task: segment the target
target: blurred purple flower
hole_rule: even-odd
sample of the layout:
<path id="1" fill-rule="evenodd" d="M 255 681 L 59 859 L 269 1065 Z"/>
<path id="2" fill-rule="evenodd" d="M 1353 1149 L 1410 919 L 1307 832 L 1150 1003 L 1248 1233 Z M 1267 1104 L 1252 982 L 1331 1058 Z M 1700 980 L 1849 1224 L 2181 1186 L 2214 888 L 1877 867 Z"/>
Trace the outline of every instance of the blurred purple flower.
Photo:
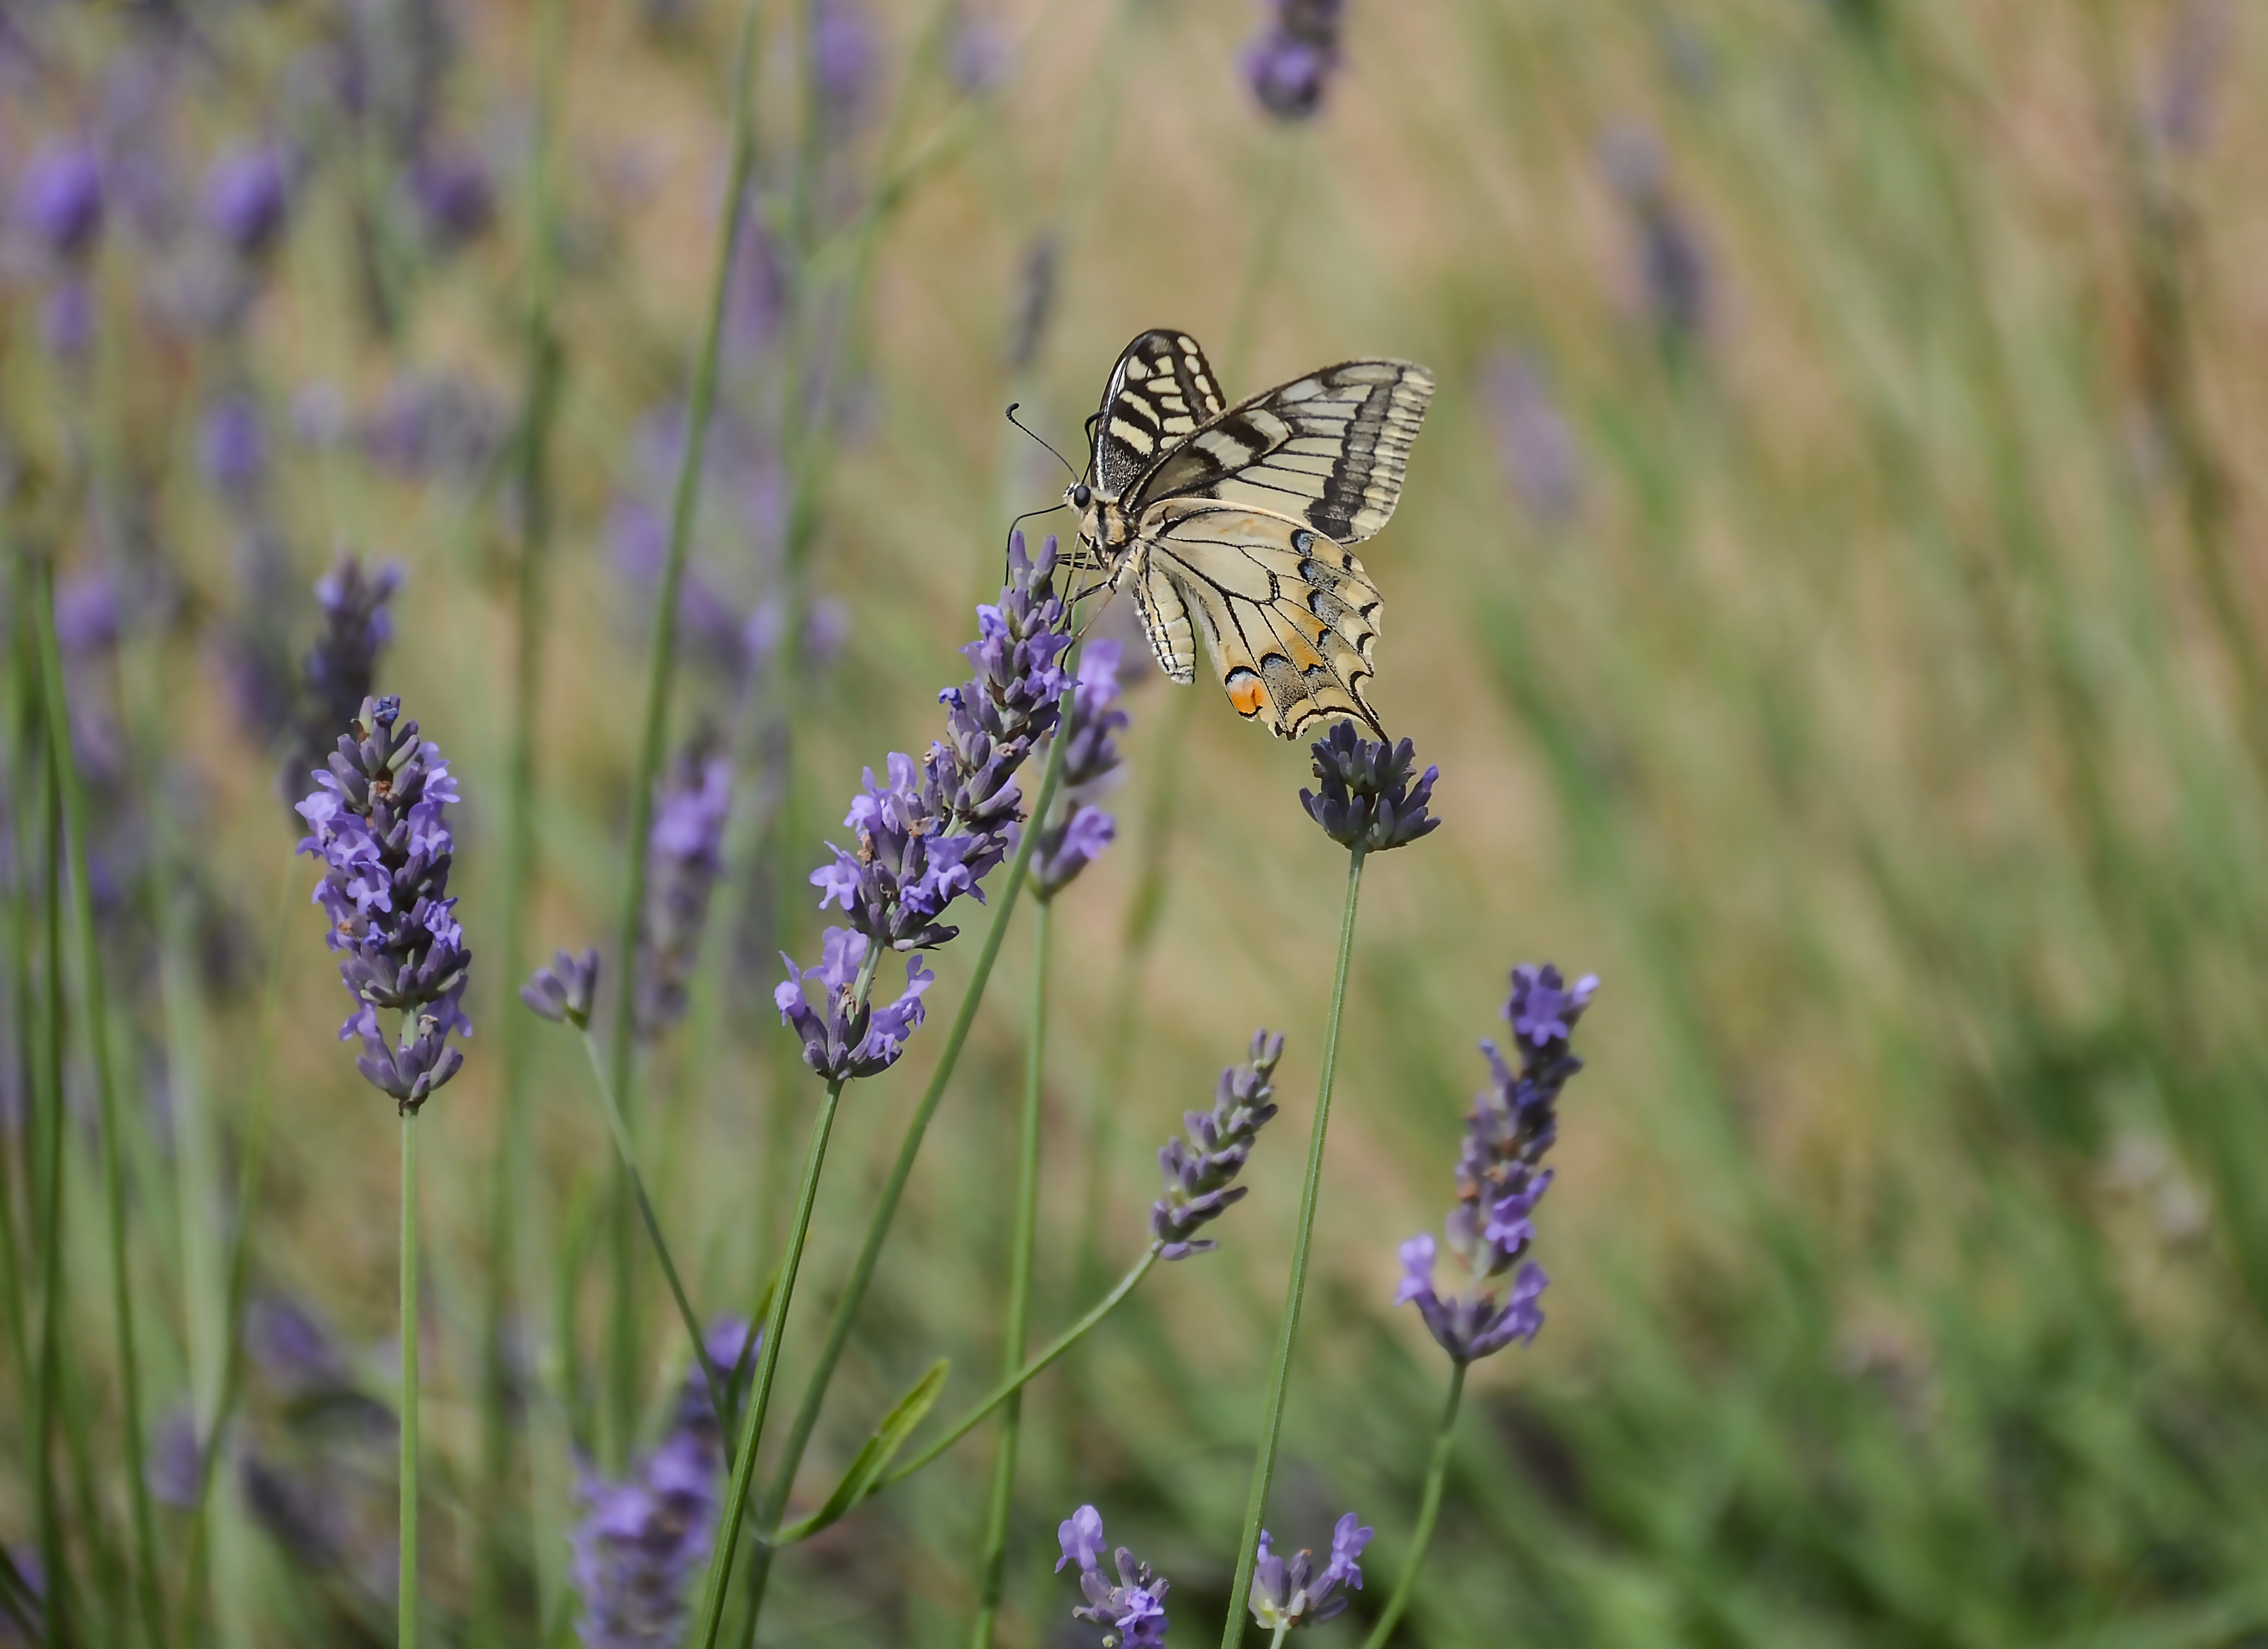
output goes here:
<path id="1" fill-rule="evenodd" d="M 58 643 L 67 657 L 79 657 L 115 644 L 121 625 L 116 585 L 107 571 L 96 568 L 67 575 L 56 585 L 53 607 Z"/>
<path id="2" fill-rule="evenodd" d="M 247 1306 L 243 1330 L 246 1353 L 270 1380 L 288 1392 L 345 1386 L 350 1381 L 347 1360 L 328 1333 L 309 1312 L 291 1299 L 277 1296 L 256 1299 Z"/>
<path id="3" fill-rule="evenodd" d="M 1608 180 L 1631 210 L 1637 239 L 1638 276 L 1641 296 L 1660 332 L 1671 340 L 1691 341 L 1706 330 L 1712 305 L 1712 278 L 1707 254 L 1695 225 L 1670 194 L 1659 140 L 1645 128 L 1626 121 L 1609 129 L 1600 142 L 1600 166 Z"/>
<path id="4" fill-rule="evenodd" d="M 1540 371 L 1526 353 L 1505 349 L 1491 354 L 1482 365 L 1482 395 L 1493 428 L 1499 459 L 1516 497 L 1539 526 L 1552 529 L 1565 525 L 1577 514 L 1582 497 L 1582 462 L 1573 431 L 1556 404 Z"/>
<path id="5" fill-rule="evenodd" d="M 202 1471 L 202 1458 L 193 1412 L 186 1402 L 176 1406 L 159 1421 L 144 1470 L 151 1494 L 159 1504 L 176 1510 L 188 1510 L 196 1504 Z"/>
<path id="6" fill-rule="evenodd" d="M 2162 50 L 2146 112 L 2149 124 L 2159 143 L 2172 154 L 2193 154 L 2203 149 L 2213 118 L 2214 88 L 2230 63 L 2235 30 L 2235 8 L 2228 0 L 2187 0 L 2175 11 Z"/>
<path id="7" fill-rule="evenodd" d="M 1568 1041 L 1597 989 L 1596 976 L 1587 975 L 1570 984 L 1553 965 L 1522 965 L 1513 969 L 1512 990 L 1502 1014 L 1513 1026 L 1520 1069 L 1512 1071 L 1493 1042 L 1480 1044 L 1491 1064 L 1491 1084 L 1476 1098 L 1457 1168 L 1458 1204 L 1445 1223 L 1449 1248 L 1466 1262 L 1470 1287 L 1444 1298 L 1433 1281 L 1440 1248 L 1431 1233 L 1420 1233 L 1401 1246 L 1404 1275 L 1394 1303 L 1415 1303 L 1435 1340 L 1459 1363 L 1484 1358 L 1515 1340 L 1530 1342 L 1544 1321 L 1538 1302 L 1549 1281 L 1541 1266 L 1523 1260 L 1534 1238 L 1529 1216 L 1553 1178 L 1537 1164 L 1556 1139 L 1556 1106 L 1564 1084 L 1582 1068 Z M 1519 1269 L 1507 1294 L 1490 1285 L 1517 1265 Z"/>
<path id="8" fill-rule="evenodd" d="M 103 169 L 92 148 L 82 144 L 50 144 L 37 151 L 18 183 L 18 216 L 53 257 L 66 263 L 81 261 L 94 250 L 102 229 L 105 203 Z"/>
<path id="9" fill-rule="evenodd" d="M 1108 1548 L 1099 1512 L 1093 1505 L 1083 1505 L 1057 1529 L 1062 1555 L 1056 1566 L 1057 1573 L 1075 1562 L 1086 1605 L 1072 1609 L 1073 1617 L 1104 1628 L 1103 1649 L 1163 1649 L 1168 1623 L 1163 1603 L 1170 1584 L 1122 1546 L 1113 1555 L 1117 1583 L 1102 1572 L 1099 1562 Z"/>
<path id="10" fill-rule="evenodd" d="M 470 379 L 454 374 L 409 372 L 395 377 L 362 430 L 362 444 L 368 457 L 378 467 L 411 478 L 440 473 L 470 476 L 484 467 L 503 439 L 505 418 L 498 405 Z"/>
<path id="11" fill-rule="evenodd" d="M 1360 1589 L 1364 1580 L 1357 1560 L 1374 1533 L 1351 1511 L 1341 1517 L 1334 1529 L 1330 1556 L 1318 1574 L 1311 1550 L 1303 1548 L 1289 1562 L 1270 1551 L 1270 1535 L 1262 1530 L 1248 1605 L 1254 1619 L 1265 1631 L 1279 1632 L 1322 1623 L 1344 1611 L 1350 1601 L 1340 1589 L 1344 1585 Z"/>
<path id="12" fill-rule="evenodd" d="M 401 569 L 390 562 L 371 569 L 353 556 L 342 556 L 314 585 L 314 597 L 324 621 L 322 631 L 306 654 L 300 669 L 297 737 L 284 760 L 281 787 L 287 801 L 300 797 L 372 690 L 378 659 L 392 635 L 391 600 L 401 584 Z"/>
<path id="13" fill-rule="evenodd" d="M 1264 0 L 1268 21 L 1246 48 L 1242 63 L 1248 84 L 1265 112 L 1279 119 L 1300 120 L 1312 117 L 1321 108 L 1330 78 L 1339 66 L 1345 0 Z"/>
<path id="14" fill-rule="evenodd" d="M 469 151 L 437 144 L 424 148 L 411 163 L 409 173 L 409 191 L 431 239 L 443 249 L 455 249 L 481 238 L 493 225 L 496 210 L 495 190 L 485 165 Z"/>
<path id="15" fill-rule="evenodd" d="M 1005 73 L 1012 50 L 1006 30 L 994 18 L 958 14 L 954 20 L 948 53 L 948 72 L 955 86 L 968 96 L 984 96 L 997 88 Z"/>
<path id="16" fill-rule="evenodd" d="M 839 133 L 855 123 L 867 103 L 880 64 L 880 47 L 873 21 L 861 0 L 811 0 L 808 25 L 814 75 L 828 123 Z"/>
<path id="17" fill-rule="evenodd" d="M 266 438 L 258 406 L 249 394 L 233 391 L 219 397 L 207 409 L 199 435 L 199 464 L 209 483 L 225 497 L 241 503 L 256 491 L 264 477 L 267 461 Z"/>
<path id="18" fill-rule="evenodd" d="M 262 142 L 233 147 L 220 157 L 208 172 L 203 192 L 204 218 L 210 228 L 239 258 L 258 259 L 269 253 L 279 240 L 288 220 L 289 188 L 282 156 L 275 147 Z"/>
<path id="19" fill-rule="evenodd" d="M 683 751 L 657 785 L 656 806 L 648 844 L 647 900 L 640 927 L 637 1005 L 639 1034 L 651 1038 L 682 1018 L 688 1003 L 689 981 L 696 968 L 711 893 L 724 866 L 724 835 L 731 807 L 731 766 L 725 759 L 696 748 Z"/>
<path id="20" fill-rule="evenodd" d="M 96 323 L 96 307 L 92 286 L 85 277 L 73 273 L 59 280 L 50 293 L 43 313 L 42 335 L 48 349 L 57 357 L 69 360 L 83 359 L 92 347 Z"/>
<path id="21" fill-rule="evenodd" d="M 1249 1187 L 1234 1184 L 1263 1126 L 1278 1114 L 1271 1077 L 1283 1052 L 1284 1039 L 1262 1028 L 1253 1034 L 1248 1064 L 1222 1070 L 1211 1110 L 1185 1113 L 1186 1139 L 1171 1137 L 1158 1154 L 1166 1195 L 1152 1205 L 1153 1248 L 1161 1260 L 1171 1262 L 1216 1248 L 1217 1240 L 1196 1238 L 1196 1233 L 1247 1195 Z"/>

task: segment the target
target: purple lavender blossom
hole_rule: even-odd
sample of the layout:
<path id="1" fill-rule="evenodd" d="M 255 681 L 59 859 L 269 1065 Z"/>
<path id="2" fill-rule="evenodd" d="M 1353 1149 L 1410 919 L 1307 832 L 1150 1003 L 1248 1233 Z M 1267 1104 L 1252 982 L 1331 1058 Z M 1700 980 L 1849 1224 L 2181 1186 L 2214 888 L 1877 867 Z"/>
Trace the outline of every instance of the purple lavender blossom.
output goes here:
<path id="1" fill-rule="evenodd" d="M 1264 1631 L 1279 1631 L 1318 1624 L 1343 1613 L 1351 1601 L 1338 1589 L 1344 1585 L 1360 1589 L 1364 1579 L 1357 1560 L 1375 1531 L 1360 1524 L 1356 1513 L 1349 1511 L 1335 1525 L 1329 1557 L 1320 1573 L 1315 1572 L 1313 1551 L 1303 1548 L 1289 1562 L 1270 1551 L 1270 1536 L 1264 1528 L 1260 1535 L 1249 1604 L 1253 1618 Z"/>
<path id="2" fill-rule="evenodd" d="M 1035 896 L 1049 901 L 1071 882 L 1116 837 L 1112 816 L 1088 801 L 1114 778 L 1122 759 L 1113 736 L 1130 724 L 1130 717 L 1116 708 L 1121 645 L 1113 640 L 1091 641 L 1081 658 L 1069 710 L 1057 735 L 1066 741 L 1057 819 L 1042 829 L 1030 862 Z"/>
<path id="3" fill-rule="evenodd" d="M 208 172 L 203 190 L 203 215 L 209 228 L 239 258 L 256 261 L 267 255 L 279 241 L 288 221 L 290 190 L 283 158 L 272 145 L 259 142 L 233 148 L 223 154 Z"/>
<path id="4" fill-rule="evenodd" d="M 145 1477 L 152 1497 L 161 1505 L 181 1511 L 195 1505 L 202 1473 L 203 1454 L 191 1408 L 185 1402 L 170 1410 L 155 1429 L 154 1443 L 145 1467 Z"/>
<path id="5" fill-rule="evenodd" d="M 935 978 L 917 957 L 909 958 L 904 990 L 894 1003 L 876 1011 L 866 1001 L 872 981 L 860 979 L 869 945 L 864 934 L 829 926 L 822 934 L 822 961 L 817 968 L 799 971 L 792 958 L 781 953 L 790 976 L 775 988 L 774 1001 L 784 1022 L 803 1040 L 805 1063 L 823 1078 L 833 1082 L 876 1076 L 896 1062 L 912 1032 L 924 1022 L 924 1012 L 920 997 Z M 821 999 L 814 1005 L 810 986 L 814 981 L 821 986 Z"/>
<path id="6" fill-rule="evenodd" d="M 266 437 L 257 403 L 247 394 L 233 392 L 222 395 L 208 408 L 199 434 L 199 464 L 209 483 L 225 497 L 241 504 L 256 492 L 265 475 L 267 463 Z"/>
<path id="7" fill-rule="evenodd" d="M 1568 1041 L 1598 986 L 1593 975 L 1569 984 L 1554 965 L 1522 965 L 1513 969 L 1511 992 L 1502 1014 L 1513 1026 L 1520 1068 L 1515 1074 L 1492 1042 L 1481 1042 L 1491 1067 L 1491 1083 L 1476 1097 L 1457 1170 L 1459 1204 L 1445 1222 L 1448 1247 L 1467 1263 L 1470 1286 L 1445 1299 L 1433 1281 L 1439 1248 L 1432 1233 L 1421 1233 L 1401 1246 L 1404 1275 L 1394 1303 L 1414 1302 L 1436 1340 L 1461 1364 L 1489 1356 L 1515 1340 L 1530 1343 L 1544 1321 L 1538 1302 L 1549 1279 L 1539 1265 L 1523 1260 L 1534 1239 L 1530 1214 L 1551 1182 L 1552 1173 L 1536 1166 L 1556 1138 L 1556 1104 L 1565 1082 L 1582 1068 Z M 1500 1295 L 1491 1284 L 1518 1265 L 1509 1292 Z"/>
<path id="8" fill-rule="evenodd" d="M 1339 66 L 1345 0 L 1267 0 L 1268 18 L 1262 31 L 1246 48 L 1242 65 L 1255 96 L 1268 114 L 1286 121 L 1309 119 L 1320 110 L 1331 77 Z"/>
<path id="9" fill-rule="evenodd" d="M 688 1005 L 689 981 L 696 968 L 711 894 L 724 866 L 724 836 L 732 805 L 731 767 L 725 758 L 695 748 L 682 752 L 659 782 L 648 845 L 647 899 L 640 926 L 637 1009 L 639 1033 L 650 1038 L 681 1019 Z"/>
<path id="10" fill-rule="evenodd" d="M 47 145 L 35 153 L 20 182 L 17 210 L 24 222 L 53 258 L 64 264 L 81 263 L 92 252 L 99 238 L 105 213 L 105 194 L 101 166 L 91 146 L 75 144 Z"/>
<path id="11" fill-rule="evenodd" d="M 302 661 L 298 732 L 282 772 L 285 798 L 298 797 L 310 771 L 323 764 L 335 740 L 345 731 L 372 689 L 378 658 L 393 634 L 388 603 L 399 586 L 401 571 L 390 562 L 372 570 L 353 556 L 342 556 L 313 588 L 324 629 Z"/>
<path id="12" fill-rule="evenodd" d="M 1117 1579 L 1116 1586 L 1101 1570 L 1100 1560 L 1108 1548 L 1099 1512 L 1092 1505 L 1083 1505 L 1057 1530 L 1062 1554 L 1055 1571 L 1059 1573 L 1067 1564 L 1077 1563 L 1086 1606 L 1073 1609 L 1073 1617 L 1102 1627 L 1101 1649 L 1162 1649 L 1168 1624 L 1163 1601 L 1170 1584 L 1122 1546 L 1113 1554 Z"/>
<path id="13" fill-rule="evenodd" d="M 578 1634 L 588 1649 L 649 1649 L 678 1642 L 685 1623 L 687 1581 L 707 1561 L 717 1520 L 724 1453 L 703 1373 L 696 1363 L 686 1373 L 671 1431 L 622 1481 L 610 1483 L 584 1470 L 578 1493 L 589 1513 L 571 1531 L 570 1579 L 584 1607 Z M 729 1318 L 713 1324 L 704 1338 L 711 1361 L 722 1369 L 732 1369 L 753 1339 L 746 1321 Z"/>
<path id="14" fill-rule="evenodd" d="M 1233 1183 L 1248 1158 L 1260 1129 L 1278 1114 L 1271 1077 L 1283 1052 L 1284 1038 L 1262 1029 L 1255 1032 L 1247 1064 L 1222 1070 L 1211 1111 L 1185 1113 L 1186 1138 L 1170 1138 L 1158 1154 L 1166 1194 L 1152 1206 L 1153 1249 L 1161 1260 L 1174 1261 L 1217 1248 L 1217 1240 L 1196 1238 L 1196 1233 L 1247 1195 L 1249 1188 Z"/>
<path id="15" fill-rule="evenodd" d="M 476 240 L 492 226 L 496 213 L 495 190 L 487 171 L 479 158 L 468 151 L 434 144 L 420 153 L 409 166 L 409 189 L 431 239 L 444 250 L 453 250 Z"/>
<path id="16" fill-rule="evenodd" d="M 1636 235 L 1638 283 L 1645 304 L 1662 336 L 1676 342 L 1697 338 L 1707 327 L 1712 298 L 1711 268 L 1697 227 L 1671 194 L 1659 141 L 1642 127 L 1627 123 L 1611 129 L 1600 143 L 1600 165 L 1609 183 L 1631 210 Z"/>
<path id="17" fill-rule="evenodd" d="M 822 111 L 829 127 L 839 133 L 852 126 L 864 110 L 872 91 L 880 60 L 880 47 L 872 19 L 859 0 L 813 0 L 808 21 L 808 45 Z"/>
<path id="18" fill-rule="evenodd" d="M 1500 461 L 1517 499 L 1538 525 L 1548 529 L 1564 526 L 1576 515 L 1583 498 L 1582 458 L 1572 427 L 1555 402 L 1539 369 L 1525 352 L 1506 350 L 1491 355 L 1482 365 L 1482 394 L 1492 425 Z"/>
<path id="19" fill-rule="evenodd" d="M 418 478 L 439 473 L 466 475 L 479 472 L 504 438 L 505 416 L 495 400 L 470 379 L 446 373 L 408 372 L 392 381 L 360 431 L 364 452 L 375 466 L 400 475 Z"/>
<path id="20" fill-rule="evenodd" d="M 1415 762 L 1413 741 L 1404 738 L 1396 745 L 1361 739 L 1351 721 L 1341 720 L 1312 749 L 1320 794 L 1301 789 L 1301 805 L 1332 839 L 1349 848 L 1373 853 L 1398 848 L 1430 834 L 1440 821 L 1427 812 L 1439 769 L 1429 766 L 1413 785 L 1409 776 Z"/>
<path id="21" fill-rule="evenodd" d="M 324 861 L 327 871 L 313 899 L 331 918 L 327 946 L 342 955 L 341 979 L 357 1005 L 341 1028 L 341 1040 L 357 1035 L 364 1047 L 357 1066 L 371 1083 L 394 1097 L 403 1115 L 414 1113 L 462 1066 L 462 1054 L 447 1042 L 452 1032 L 471 1033 L 460 1005 L 471 961 L 446 888 L 453 849 L 445 808 L 459 796 L 438 745 L 417 740 L 418 723 L 399 723 L 400 700 L 368 699 L 298 811 L 311 829 L 298 849 Z M 402 1015 L 399 1042 L 389 1041 L 377 1017 L 380 1009 Z"/>
<path id="22" fill-rule="evenodd" d="M 541 1017 L 555 1023 L 565 1022 L 582 1029 L 588 1027 L 600 970 L 597 948 L 590 946 L 579 957 L 563 949 L 556 950 L 553 964 L 539 968 L 519 989 L 520 1000 Z"/>

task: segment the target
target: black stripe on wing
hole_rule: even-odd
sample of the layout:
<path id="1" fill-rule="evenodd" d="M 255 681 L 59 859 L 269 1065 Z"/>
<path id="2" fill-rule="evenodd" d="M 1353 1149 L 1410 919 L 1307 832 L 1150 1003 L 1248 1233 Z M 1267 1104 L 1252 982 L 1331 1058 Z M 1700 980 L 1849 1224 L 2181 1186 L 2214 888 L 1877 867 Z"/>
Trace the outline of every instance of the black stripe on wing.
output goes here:
<path id="1" fill-rule="evenodd" d="M 1217 378 L 1197 343 L 1189 334 L 1159 328 L 1137 336 L 1120 355 L 1101 403 L 1096 433 L 1095 486 L 1105 497 L 1116 498 L 1174 445 L 1221 412 L 1224 403 Z"/>
<path id="2" fill-rule="evenodd" d="M 1344 363 L 1307 375 L 1233 407 L 1155 459 L 1125 497 L 1130 513 L 1168 497 L 1204 497 L 1257 507 L 1300 519 L 1340 544 L 1358 543 L 1382 528 L 1396 506 L 1408 457 L 1435 385 L 1429 370 L 1405 361 L 1369 360 Z"/>

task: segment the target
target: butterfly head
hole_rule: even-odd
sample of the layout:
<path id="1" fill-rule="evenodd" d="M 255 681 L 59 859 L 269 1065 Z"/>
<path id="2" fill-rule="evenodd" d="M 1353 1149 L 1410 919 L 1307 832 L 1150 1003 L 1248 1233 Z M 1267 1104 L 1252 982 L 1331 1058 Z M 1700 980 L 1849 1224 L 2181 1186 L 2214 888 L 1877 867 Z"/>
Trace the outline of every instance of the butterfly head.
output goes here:
<path id="1" fill-rule="evenodd" d="M 1080 537 L 1107 561 L 1116 557 L 1127 548 L 1132 538 L 1131 523 L 1116 499 L 1103 495 L 1082 481 L 1074 482 L 1064 493 L 1064 503 L 1079 515 Z"/>

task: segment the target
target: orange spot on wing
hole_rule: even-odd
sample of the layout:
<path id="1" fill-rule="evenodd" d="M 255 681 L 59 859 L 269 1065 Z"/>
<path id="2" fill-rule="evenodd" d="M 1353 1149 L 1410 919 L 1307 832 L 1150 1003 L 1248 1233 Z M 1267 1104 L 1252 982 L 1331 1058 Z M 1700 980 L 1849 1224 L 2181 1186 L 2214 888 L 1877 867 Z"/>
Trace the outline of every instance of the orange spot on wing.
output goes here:
<path id="1" fill-rule="evenodd" d="M 1250 717 L 1258 714 L 1267 702 L 1263 681 L 1256 675 L 1246 674 L 1241 677 L 1224 683 L 1229 700 L 1242 716 Z"/>

